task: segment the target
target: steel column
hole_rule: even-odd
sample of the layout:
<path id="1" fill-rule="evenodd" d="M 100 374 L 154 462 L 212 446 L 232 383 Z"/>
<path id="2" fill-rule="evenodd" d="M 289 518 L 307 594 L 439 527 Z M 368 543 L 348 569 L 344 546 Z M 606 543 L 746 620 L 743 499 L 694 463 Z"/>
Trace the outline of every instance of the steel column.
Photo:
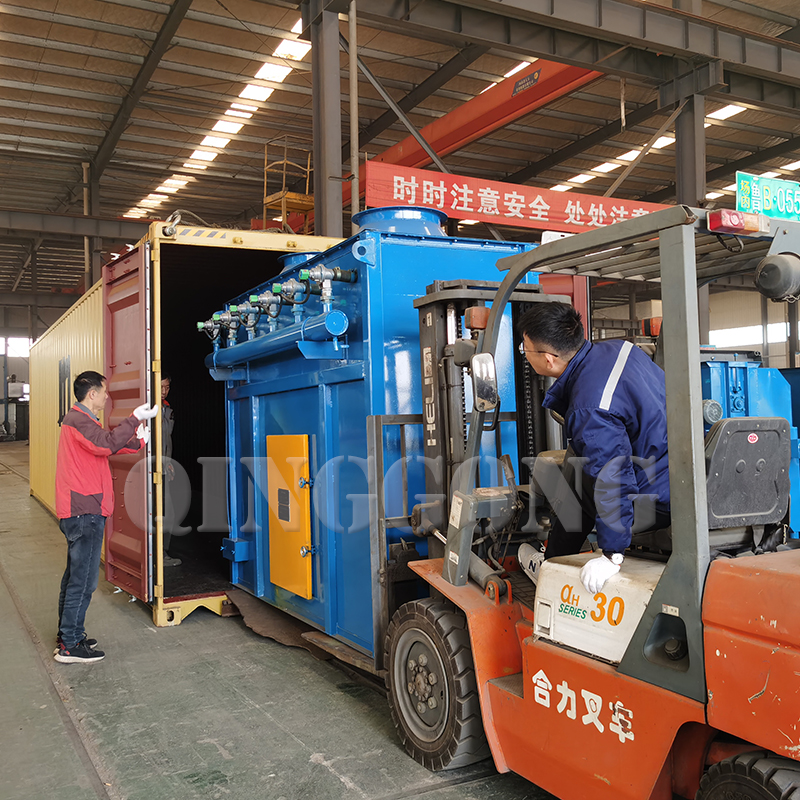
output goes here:
<path id="1" fill-rule="evenodd" d="M 37 252 L 32 250 L 30 262 L 31 278 L 31 292 L 35 301 L 29 307 L 29 338 L 35 342 L 38 335 L 38 305 L 36 301 L 36 295 L 38 291 L 38 279 Z"/>
<path id="2" fill-rule="evenodd" d="M 358 102 L 357 30 L 357 7 L 356 0 L 350 0 L 350 5 L 348 19 L 349 26 L 348 33 L 351 46 L 349 56 L 349 86 L 350 100 L 349 107 L 350 129 L 350 160 L 351 182 L 351 217 L 359 212 L 359 170 L 360 148 Z M 351 234 L 355 234 L 357 230 L 356 224 L 351 224 Z"/>
<path id="3" fill-rule="evenodd" d="M 694 229 L 690 225 L 662 230 L 660 239 L 663 315 L 670 323 L 670 335 L 664 338 L 673 550 L 669 561 L 619 667 L 619 671 L 703 702 L 706 698 L 702 619 L 702 591 L 709 562 L 708 523 L 703 436 L 701 375 L 697 349 L 699 326 L 697 307 Z M 688 645 L 688 669 L 684 671 L 674 662 L 670 665 L 649 651 L 668 628 L 685 637 Z"/>
<path id="4" fill-rule="evenodd" d="M 312 80 L 314 183 L 315 213 L 315 234 L 334 237 L 343 237 L 342 207 L 341 107 L 340 102 L 341 94 L 339 52 L 339 29 L 338 16 L 335 12 L 321 10 L 321 3 L 317 0 L 309 5 L 312 15 L 310 27 L 310 37 L 312 45 Z"/>
<path id="5" fill-rule="evenodd" d="M 676 183 L 677 203 L 699 208 L 704 203 L 706 190 L 704 112 L 706 99 L 700 93 L 689 96 L 676 121 Z M 707 285 L 697 289 L 699 316 L 698 341 L 702 344 L 708 344 L 710 326 L 709 307 L 709 289 Z"/>
<path id="6" fill-rule="evenodd" d="M 768 338 L 769 310 L 769 299 L 765 296 L 761 294 L 761 314 L 762 336 L 762 363 L 764 367 L 769 367 L 769 342 Z"/>
<path id="7" fill-rule="evenodd" d="M 787 368 L 795 368 L 797 364 L 798 342 L 798 305 L 795 301 L 794 303 L 787 303 L 787 308 L 789 331 L 787 346 Z"/>

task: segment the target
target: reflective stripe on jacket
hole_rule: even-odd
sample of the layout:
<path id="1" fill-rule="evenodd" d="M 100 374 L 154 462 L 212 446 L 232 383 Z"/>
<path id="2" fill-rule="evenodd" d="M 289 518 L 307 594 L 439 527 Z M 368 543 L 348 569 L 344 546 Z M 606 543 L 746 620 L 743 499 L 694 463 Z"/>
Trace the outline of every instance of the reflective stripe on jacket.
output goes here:
<path id="1" fill-rule="evenodd" d="M 611 341 L 592 344 L 586 341 L 547 393 L 542 405 L 564 416 L 566 433 L 576 454 L 586 460 L 583 468 L 595 482 L 596 528 L 599 546 L 605 551 L 622 552 L 629 546 L 633 521 L 633 495 L 654 495 L 656 510 L 669 513 L 669 495 L 665 379 L 664 372 L 645 353 L 629 342 Z"/>
<path id="2" fill-rule="evenodd" d="M 141 442 L 134 434 L 139 421 L 132 415 L 125 419 L 112 431 L 105 430 L 98 420 L 82 405 L 76 403 L 65 416 L 62 422 L 58 449 L 56 471 L 56 516 L 61 519 L 88 514 L 100 515 L 107 517 L 113 513 L 114 499 L 108 457 L 116 453 L 132 453 L 140 450 Z"/>

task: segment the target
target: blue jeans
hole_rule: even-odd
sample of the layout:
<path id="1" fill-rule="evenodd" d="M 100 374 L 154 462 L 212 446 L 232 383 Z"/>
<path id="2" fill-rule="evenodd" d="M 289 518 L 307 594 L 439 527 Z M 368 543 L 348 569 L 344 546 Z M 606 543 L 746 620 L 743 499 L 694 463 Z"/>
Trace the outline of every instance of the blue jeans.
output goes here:
<path id="1" fill-rule="evenodd" d="M 60 528 L 67 540 L 68 548 L 66 569 L 62 578 L 59 599 L 59 632 L 65 647 L 69 649 L 79 643 L 85 636 L 84 621 L 91 597 L 98 584 L 100 560 L 106 518 L 99 515 L 87 514 L 60 520 Z"/>

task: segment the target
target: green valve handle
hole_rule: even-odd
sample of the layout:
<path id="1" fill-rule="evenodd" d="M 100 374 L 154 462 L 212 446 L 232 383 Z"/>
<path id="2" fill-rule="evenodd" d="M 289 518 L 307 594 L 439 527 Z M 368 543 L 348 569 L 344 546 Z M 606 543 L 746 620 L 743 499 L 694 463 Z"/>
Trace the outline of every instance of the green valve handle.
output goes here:
<path id="1" fill-rule="evenodd" d="M 229 312 L 232 313 L 237 313 L 238 311 L 239 310 L 237 305 L 231 305 L 229 308 Z"/>
<path id="2" fill-rule="evenodd" d="M 212 320 L 216 322 L 217 322 L 221 320 L 221 318 L 220 314 L 216 313 L 214 315 L 213 313 Z"/>
<path id="3" fill-rule="evenodd" d="M 310 274 L 308 269 L 301 269 L 299 274 L 299 278 L 301 281 L 305 281 L 309 280 Z"/>
<path id="4" fill-rule="evenodd" d="M 250 295 L 249 298 L 249 302 L 254 303 L 258 302 L 260 296 L 256 295 Z"/>
<path id="5" fill-rule="evenodd" d="M 205 327 L 205 322 L 198 322 L 196 323 L 197 327 L 197 330 L 200 331 L 204 329 Z"/>
<path id="6" fill-rule="evenodd" d="M 273 294 L 280 294 L 282 291 L 282 284 L 278 283 L 274 283 L 272 289 Z"/>

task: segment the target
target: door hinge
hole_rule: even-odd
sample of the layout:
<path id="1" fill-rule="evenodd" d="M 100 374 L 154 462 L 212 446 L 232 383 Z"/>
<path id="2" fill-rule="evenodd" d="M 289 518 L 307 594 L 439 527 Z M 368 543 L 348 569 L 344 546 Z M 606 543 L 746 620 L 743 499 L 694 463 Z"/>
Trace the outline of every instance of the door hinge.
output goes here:
<path id="1" fill-rule="evenodd" d="M 159 359 L 157 360 L 153 360 L 152 363 L 152 371 L 155 372 L 160 372 L 161 370 L 161 360 Z"/>

